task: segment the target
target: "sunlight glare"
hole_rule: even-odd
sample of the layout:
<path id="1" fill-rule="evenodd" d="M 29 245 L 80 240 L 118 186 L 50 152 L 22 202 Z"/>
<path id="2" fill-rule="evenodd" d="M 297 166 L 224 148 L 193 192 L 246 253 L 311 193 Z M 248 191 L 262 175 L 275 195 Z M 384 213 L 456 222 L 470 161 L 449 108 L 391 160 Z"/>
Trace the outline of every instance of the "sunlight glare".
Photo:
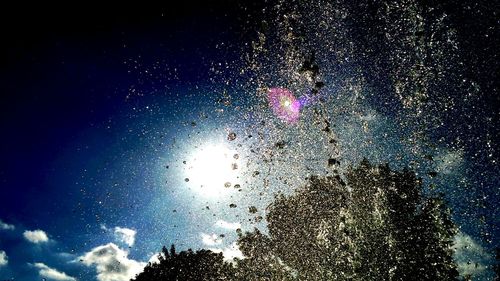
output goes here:
<path id="1" fill-rule="evenodd" d="M 195 191 L 206 197 L 220 197 L 228 193 L 233 188 L 235 184 L 239 184 L 240 172 L 239 158 L 237 152 L 229 149 L 220 144 L 218 145 L 206 145 L 194 151 L 190 163 L 191 163 L 186 171 L 189 182 Z"/>

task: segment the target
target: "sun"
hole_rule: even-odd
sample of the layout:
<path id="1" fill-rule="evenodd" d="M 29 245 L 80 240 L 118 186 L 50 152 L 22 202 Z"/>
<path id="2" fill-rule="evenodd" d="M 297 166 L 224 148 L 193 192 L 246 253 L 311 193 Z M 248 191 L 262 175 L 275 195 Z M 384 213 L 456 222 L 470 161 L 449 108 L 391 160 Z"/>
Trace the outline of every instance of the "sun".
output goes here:
<path id="1" fill-rule="evenodd" d="M 220 197 L 230 193 L 230 191 L 238 187 L 240 179 L 240 157 L 237 151 L 229 149 L 221 144 L 208 144 L 193 151 L 187 166 L 185 180 L 195 192 L 205 197 Z"/>

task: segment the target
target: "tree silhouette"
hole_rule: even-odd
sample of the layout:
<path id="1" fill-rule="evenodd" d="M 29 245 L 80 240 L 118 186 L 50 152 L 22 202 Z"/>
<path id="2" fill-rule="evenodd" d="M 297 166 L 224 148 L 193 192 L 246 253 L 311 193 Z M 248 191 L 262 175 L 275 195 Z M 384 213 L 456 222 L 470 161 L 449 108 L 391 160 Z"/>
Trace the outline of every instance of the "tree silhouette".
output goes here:
<path id="1" fill-rule="evenodd" d="M 252 233 L 248 233 L 244 236 L 240 236 L 239 243 L 241 252 L 247 257 L 244 259 L 238 260 L 236 264 L 237 267 L 236 280 L 257 281 L 290 280 L 294 280 L 293 273 L 272 251 L 270 238 L 263 234 L 257 229 Z"/>
<path id="2" fill-rule="evenodd" d="M 169 253 L 166 247 L 163 247 L 161 254 L 158 255 L 159 263 L 148 263 L 143 272 L 137 275 L 132 281 L 154 281 L 177 280 L 196 281 L 205 280 L 209 281 L 224 280 L 235 280 L 235 271 L 231 264 L 224 262 L 222 253 L 214 253 L 208 250 L 201 250 L 194 252 L 190 249 L 186 251 L 181 251 L 180 253 L 176 253 L 174 245 L 172 245 Z"/>
<path id="3" fill-rule="evenodd" d="M 278 195 L 267 210 L 268 234 L 263 234 L 257 228 L 253 232 L 239 233 L 238 245 L 245 257 L 231 264 L 224 261 L 221 253 L 216 254 L 208 250 L 175 252 L 174 246 L 169 251 L 164 247 L 159 257 L 159 263 L 149 263 L 143 272 L 131 281 L 180 280 L 243 280 L 247 281 L 266 280 L 411 280 L 457 280 L 458 273 L 452 258 L 452 244 L 456 229 L 450 218 L 450 213 L 441 195 L 423 195 L 421 182 L 411 170 L 392 171 L 388 165 L 374 166 L 364 159 L 358 166 L 348 168 L 344 176 L 310 177 L 308 183 L 289 196 Z"/>
<path id="4" fill-rule="evenodd" d="M 324 177 L 311 177 L 308 184 L 290 196 L 279 195 L 269 207 L 267 216 L 269 236 L 264 235 L 257 231 L 241 235 L 239 239 L 240 250 L 251 260 L 275 260 L 282 263 L 281 269 L 285 272 L 291 272 L 299 280 L 456 280 L 458 273 L 452 258 L 452 239 L 456 231 L 450 217 L 450 213 L 441 196 L 422 197 L 422 184 L 412 171 L 406 170 L 399 172 L 393 171 L 387 166 L 373 166 L 365 160 L 357 167 L 348 169 L 344 180 L 340 175 Z"/>

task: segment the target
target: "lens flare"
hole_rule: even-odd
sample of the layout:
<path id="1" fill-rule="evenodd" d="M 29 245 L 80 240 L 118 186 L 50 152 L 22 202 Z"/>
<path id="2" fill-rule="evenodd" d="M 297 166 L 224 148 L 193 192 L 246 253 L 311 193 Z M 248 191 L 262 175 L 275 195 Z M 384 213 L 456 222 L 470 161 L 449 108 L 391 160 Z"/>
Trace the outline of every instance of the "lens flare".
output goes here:
<path id="1" fill-rule="evenodd" d="M 288 89 L 282 88 L 270 88 L 268 92 L 268 99 L 270 106 L 277 117 L 289 123 L 295 123 L 299 120 L 300 114 L 301 104 Z"/>

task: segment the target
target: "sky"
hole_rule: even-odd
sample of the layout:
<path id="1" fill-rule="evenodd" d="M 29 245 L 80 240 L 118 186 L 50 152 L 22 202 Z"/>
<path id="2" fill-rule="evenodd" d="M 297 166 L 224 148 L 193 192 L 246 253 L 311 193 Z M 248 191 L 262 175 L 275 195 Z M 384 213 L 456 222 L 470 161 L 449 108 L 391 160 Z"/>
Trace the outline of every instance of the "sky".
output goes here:
<path id="1" fill-rule="evenodd" d="M 188 1 L 183 4 L 150 9 L 80 7 L 60 12 L 54 9 L 33 7 L 13 10 L 1 19 L 3 41 L 0 62 L 1 139 L 0 194 L 0 280 L 130 280 L 165 245 L 175 244 L 178 249 L 205 248 L 223 252 L 227 259 L 242 256 L 235 244 L 237 229 L 251 230 L 255 227 L 265 230 L 265 209 L 276 193 L 289 194 L 312 174 L 328 175 L 328 158 L 341 159 L 341 170 L 366 158 L 375 163 L 389 162 L 392 168 L 412 167 L 432 192 L 443 192 L 453 211 L 453 217 L 460 230 L 457 236 L 455 257 L 461 274 L 474 273 L 477 281 L 492 278 L 493 250 L 498 246 L 499 123 L 497 69 L 498 24 L 493 13 L 482 1 L 458 6 L 448 3 L 435 7 L 414 4 L 399 7 L 391 4 L 379 19 L 385 35 L 371 30 L 370 12 L 377 9 L 339 0 L 334 4 L 265 2 L 247 5 L 230 1 L 199 2 Z M 317 98 L 301 105 L 299 120 L 291 122 L 277 113 L 266 94 L 269 88 L 288 88 L 296 98 L 310 96 L 318 80 L 324 83 Z M 299 71 L 313 53 L 320 73 Z"/>

